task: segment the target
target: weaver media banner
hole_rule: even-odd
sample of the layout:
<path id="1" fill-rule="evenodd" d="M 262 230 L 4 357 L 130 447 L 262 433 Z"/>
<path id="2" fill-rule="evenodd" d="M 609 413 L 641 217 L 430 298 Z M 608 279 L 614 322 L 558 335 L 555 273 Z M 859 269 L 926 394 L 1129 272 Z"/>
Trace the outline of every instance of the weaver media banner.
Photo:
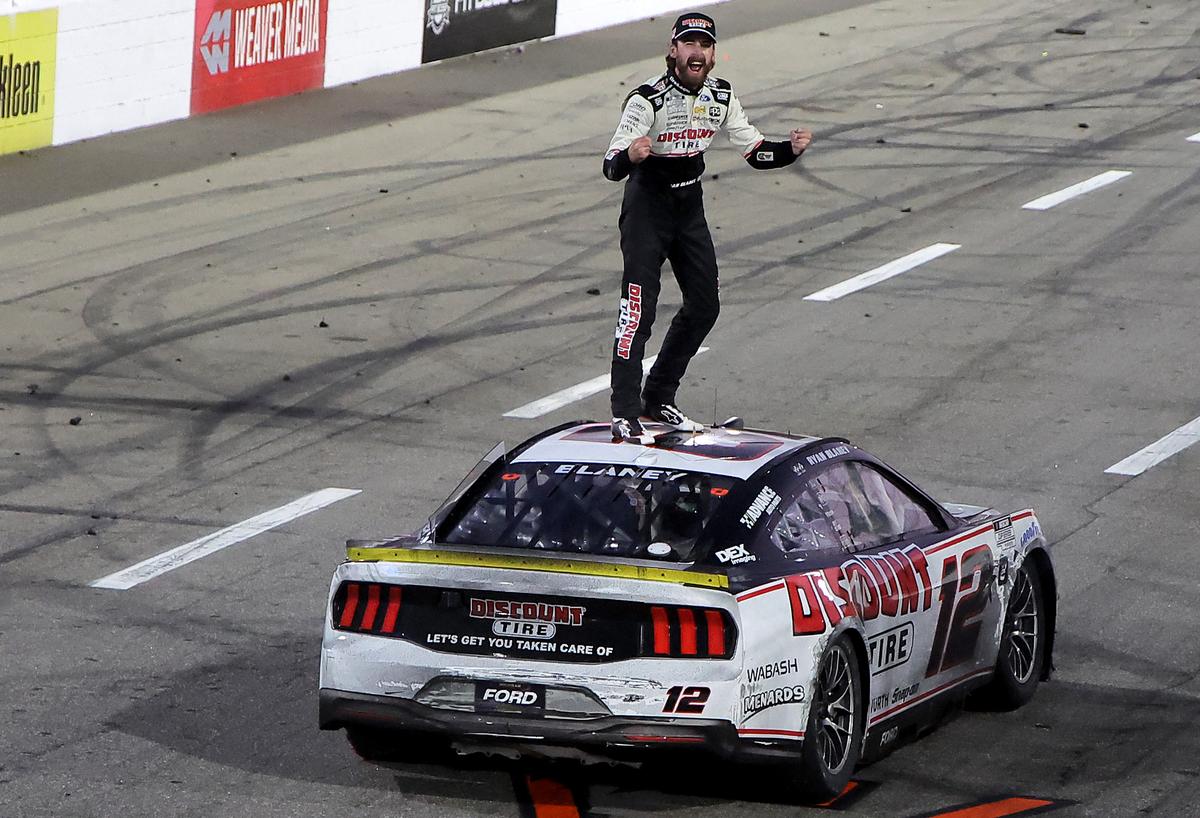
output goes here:
<path id="1" fill-rule="evenodd" d="M 323 86 L 328 0 L 277 0 L 273 2 L 258 0 L 197 0 L 193 57 L 191 113 L 198 114 L 259 100 L 296 93 Z"/>
<path id="2" fill-rule="evenodd" d="M 558 0 L 423 0 L 426 4 L 425 27 L 423 41 L 422 62 L 426 63 L 554 35 Z"/>

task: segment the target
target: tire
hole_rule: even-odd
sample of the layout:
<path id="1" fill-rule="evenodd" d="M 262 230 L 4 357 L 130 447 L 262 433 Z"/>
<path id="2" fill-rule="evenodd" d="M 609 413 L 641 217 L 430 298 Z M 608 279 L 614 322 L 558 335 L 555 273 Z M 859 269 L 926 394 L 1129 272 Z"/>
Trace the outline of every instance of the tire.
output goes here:
<path id="1" fill-rule="evenodd" d="M 1015 573 L 1007 607 L 994 676 L 987 684 L 972 696 L 971 704 L 989 710 L 1010 711 L 1022 706 L 1032 698 L 1043 673 L 1047 627 L 1046 608 L 1040 578 L 1036 569 L 1027 558 Z"/>
<path id="2" fill-rule="evenodd" d="M 355 753 L 365 761 L 376 762 L 414 763 L 435 761 L 446 749 L 445 743 L 435 738 L 406 732 L 359 726 L 346 726 L 347 739 Z"/>
<path id="3" fill-rule="evenodd" d="M 794 782 L 802 799 L 819 802 L 831 800 L 843 792 L 861 756 L 865 715 L 865 702 L 858 655 L 849 638 L 843 635 L 831 642 L 821 659 L 810 701 L 809 713 L 799 765 L 794 776 Z"/>

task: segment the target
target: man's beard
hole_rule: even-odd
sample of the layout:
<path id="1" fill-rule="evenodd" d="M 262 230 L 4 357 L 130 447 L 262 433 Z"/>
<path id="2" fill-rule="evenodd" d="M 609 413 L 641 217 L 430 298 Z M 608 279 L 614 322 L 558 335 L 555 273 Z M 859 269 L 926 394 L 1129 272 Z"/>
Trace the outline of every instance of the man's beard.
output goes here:
<path id="1" fill-rule="evenodd" d="M 686 62 L 676 58 L 673 69 L 676 77 L 683 85 L 693 90 L 698 90 L 704 83 L 714 66 L 714 63 L 706 63 L 702 68 L 699 74 L 694 75 L 688 70 Z"/>

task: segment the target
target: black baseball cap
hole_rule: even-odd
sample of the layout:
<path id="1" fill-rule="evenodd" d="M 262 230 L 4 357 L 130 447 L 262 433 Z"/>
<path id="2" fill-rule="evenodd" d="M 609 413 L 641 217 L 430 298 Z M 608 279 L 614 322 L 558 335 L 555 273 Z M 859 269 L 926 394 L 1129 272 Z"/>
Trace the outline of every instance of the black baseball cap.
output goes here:
<path id="1" fill-rule="evenodd" d="M 678 17 L 673 28 L 672 41 L 678 40 L 685 35 L 691 33 L 701 33 L 716 41 L 716 29 L 714 20 L 705 14 L 694 12 L 689 12 Z"/>

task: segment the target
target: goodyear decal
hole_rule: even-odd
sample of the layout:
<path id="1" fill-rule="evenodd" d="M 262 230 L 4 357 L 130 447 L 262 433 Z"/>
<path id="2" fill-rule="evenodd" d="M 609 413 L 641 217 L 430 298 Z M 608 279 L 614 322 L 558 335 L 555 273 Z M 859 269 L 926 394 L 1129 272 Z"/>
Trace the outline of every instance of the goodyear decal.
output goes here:
<path id="1" fill-rule="evenodd" d="M 612 577 L 718 588 L 728 588 L 728 578 L 724 575 L 577 560 L 566 560 L 453 551 L 376 547 L 348 547 L 347 558 L 354 562 L 395 562 L 495 568 Z"/>
<path id="2" fill-rule="evenodd" d="M 0 154 L 48 146 L 52 141 L 58 11 L 50 10 L 0 16 Z"/>

